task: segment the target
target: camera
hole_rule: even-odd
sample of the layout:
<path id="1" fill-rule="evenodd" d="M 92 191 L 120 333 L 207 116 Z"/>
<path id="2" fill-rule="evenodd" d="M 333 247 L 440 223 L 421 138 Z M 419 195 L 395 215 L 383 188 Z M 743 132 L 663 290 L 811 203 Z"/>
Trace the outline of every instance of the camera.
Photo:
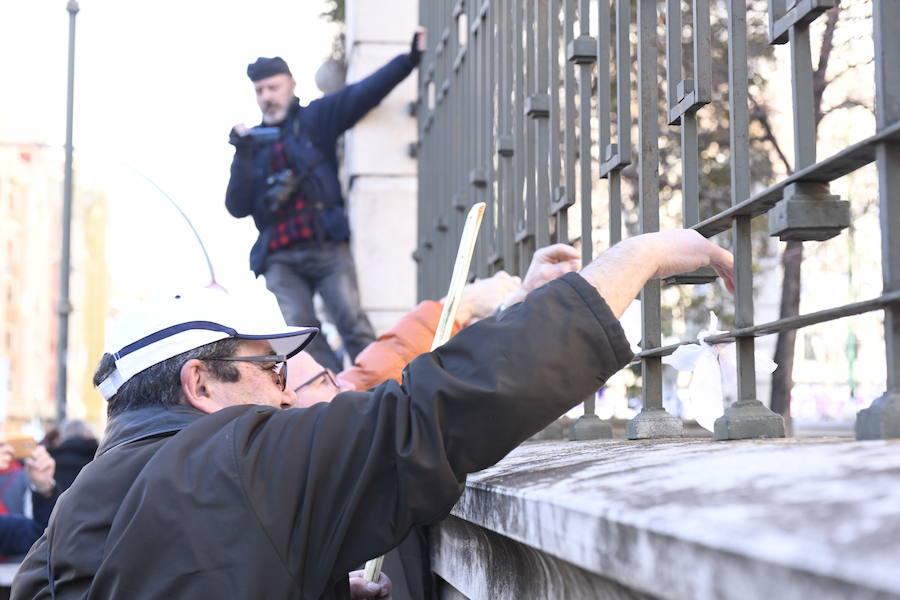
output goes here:
<path id="1" fill-rule="evenodd" d="M 286 204 L 294 194 L 297 188 L 299 182 L 297 177 L 292 170 L 287 169 L 274 173 L 266 179 L 266 190 L 264 196 L 264 201 L 271 211 L 275 212 Z"/>
<path id="2" fill-rule="evenodd" d="M 272 126 L 256 126 L 248 129 L 245 135 L 257 143 L 265 143 L 274 142 L 278 140 L 280 136 L 280 128 Z"/>

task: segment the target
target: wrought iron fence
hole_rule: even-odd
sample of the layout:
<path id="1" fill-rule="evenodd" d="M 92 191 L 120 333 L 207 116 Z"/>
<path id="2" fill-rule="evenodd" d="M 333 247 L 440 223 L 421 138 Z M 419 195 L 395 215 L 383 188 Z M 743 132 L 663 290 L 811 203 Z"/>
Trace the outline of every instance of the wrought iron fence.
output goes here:
<path id="1" fill-rule="evenodd" d="M 712 101 L 710 0 L 487 0 L 421 0 L 420 20 L 429 30 L 429 47 L 422 61 L 418 115 L 419 132 L 418 277 L 419 298 L 443 295 L 466 211 L 474 202 L 487 202 L 487 211 L 473 266 L 476 276 L 486 276 L 499 269 L 521 274 L 537 247 L 569 240 L 570 207 L 580 219 L 583 259 L 592 260 L 592 195 L 596 178 L 605 179 L 610 245 L 622 239 L 623 169 L 635 162 L 640 232 L 659 231 L 660 58 L 657 47 L 665 47 L 666 126 L 680 128 L 682 223 L 708 237 L 732 230 L 736 285 L 734 330 L 706 339 L 712 343 L 736 341 L 737 401 L 715 425 L 717 439 L 784 436 L 783 420 L 756 399 L 754 351 L 756 337 L 870 311 L 884 310 L 888 390 L 856 419 L 858 438 L 900 437 L 900 201 L 900 34 L 900 1 L 873 0 L 876 134 L 817 161 L 809 25 L 834 4 L 834 0 L 768 0 L 769 44 L 790 44 L 795 156 L 795 172 L 757 193 L 751 194 L 747 0 L 720 0 L 726 7 L 730 177 L 730 208 L 700 219 L 700 154 L 697 111 Z M 838 234 L 850 221 L 849 205 L 829 193 L 829 183 L 873 162 L 877 164 L 882 245 L 883 294 L 870 300 L 754 325 L 751 219 L 767 213 L 770 233 L 784 240 L 825 240 Z M 642 291 L 642 412 L 627 425 L 631 439 L 682 435 L 682 422 L 662 409 L 662 359 L 678 345 L 661 346 L 661 281 L 650 281 Z M 701 270 L 664 283 L 680 285 L 708 282 L 716 276 L 709 270 Z M 637 85 L 636 144 L 632 145 L 632 75 Z M 690 22 L 690 52 L 683 53 L 683 18 Z M 594 421 L 592 401 L 585 402 L 585 424 Z M 658 33 L 664 9 L 665 39 Z M 591 15 L 599 35 L 591 36 Z"/>

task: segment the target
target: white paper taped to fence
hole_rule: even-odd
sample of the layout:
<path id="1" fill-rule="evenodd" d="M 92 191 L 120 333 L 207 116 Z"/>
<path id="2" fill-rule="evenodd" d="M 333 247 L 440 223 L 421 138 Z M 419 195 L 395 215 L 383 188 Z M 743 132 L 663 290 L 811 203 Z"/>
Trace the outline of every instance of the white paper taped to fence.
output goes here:
<path id="1" fill-rule="evenodd" d="M 693 371 L 688 393 L 687 407 L 691 416 L 705 429 L 713 431 L 715 420 L 724 414 L 724 411 L 736 401 L 736 347 L 734 342 L 712 345 L 705 343 L 702 339 L 719 333 L 717 316 L 711 310 L 708 329 L 698 333 L 699 345 L 691 344 L 680 346 L 670 355 L 662 358 L 662 362 L 680 371 Z M 755 374 L 759 376 L 771 374 L 778 365 L 758 351 L 755 354 Z"/>
<path id="2" fill-rule="evenodd" d="M 624 331 L 626 338 L 629 342 L 632 352 L 637 353 L 641 350 L 639 343 L 642 335 L 641 310 L 641 302 L 638 300 L 633 300 L 626 309 L 620 318 L 620 323 Z"/>

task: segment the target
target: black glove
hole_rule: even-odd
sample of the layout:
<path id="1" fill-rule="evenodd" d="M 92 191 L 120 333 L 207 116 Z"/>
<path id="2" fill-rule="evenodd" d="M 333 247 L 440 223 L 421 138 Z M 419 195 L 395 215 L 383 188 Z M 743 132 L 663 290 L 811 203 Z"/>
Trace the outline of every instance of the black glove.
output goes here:
<path id="1" fill-rule="evenodd" d="M 242 147 L 249 147 L 250 136 L 237 134 L 239 133 L 233 127 L 229 135 L 229 143 L 239 148 Z"/>
<path id="2" fill-rule="evenodd" d="M 421 53 L 418 48 L 419 32 L 415 32 L 412 39 L 410 53 L 409 51 L 408 58 L 414 66 L 418 66 L 421 58 Z"/>

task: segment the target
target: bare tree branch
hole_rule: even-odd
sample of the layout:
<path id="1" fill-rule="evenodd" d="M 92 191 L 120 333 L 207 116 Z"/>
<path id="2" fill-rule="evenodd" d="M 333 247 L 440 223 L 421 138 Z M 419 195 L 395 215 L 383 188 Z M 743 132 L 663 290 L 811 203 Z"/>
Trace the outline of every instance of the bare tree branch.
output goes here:
<path id="1" fill-rule="evenodd" d="M 773 128 L 769 119 L 768 112 L 757 103 L 755 99 L 751 97 L 750 101 L 752 105 L 751 118 L 758 122 L 763 127 L 765 134 L 761 139 L 772 144 L 775 151 L 782 163 L 787 174 L 791 174 L 793 170 L 791 163 L 783 151 L 776 137 L 775 137 Z"/>
<path id="2" fill-rule="evenodd" d="M 827 11 L 827 18 L 819 53 L 819 60 L 816 68 L 813 73 L 813 89 L 814 99 L 815 121 L 817 127 L 823 116 L 821 104 L 823 95 L 828 83 L 826 75 L 830 57 L 834 48 L 834 34 L 840 14 L 840 0 L 836 0 L 834 8 Z"/>

